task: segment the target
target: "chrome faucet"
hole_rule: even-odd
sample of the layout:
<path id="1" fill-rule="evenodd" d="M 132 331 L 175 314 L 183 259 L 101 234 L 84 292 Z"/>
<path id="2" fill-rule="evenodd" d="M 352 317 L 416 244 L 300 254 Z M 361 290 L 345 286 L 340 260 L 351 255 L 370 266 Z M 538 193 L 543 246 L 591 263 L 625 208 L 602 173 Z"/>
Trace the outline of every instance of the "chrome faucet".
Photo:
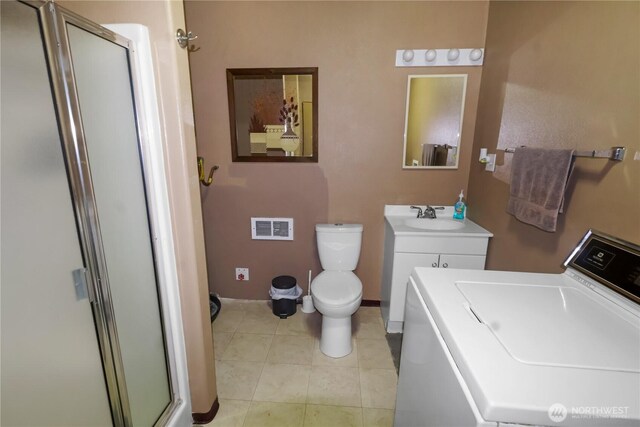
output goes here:
<path id="1" fill-rule="evenodd" d="M 418 209 L 417 218 L 422 218 L 423 216 L 423 212 L 421 207 L 415 206 L 410 206 L 410 209 Z"/>
<path id="2" fill-rule="evenodd" d="M 442 210 L 445 208 L 443 207 L 432 207 L 428 205 L 424 208 L 424 211 L 421 207 L 415 206 L 410 206 L 411 209 L 418 209 L 417 218 L 423 218 L 436 219 L 436 210 Z"/>
<path id="3" fill-rule="evenodd" d="M 423 217 L 424 218 L 436 219 L 436 213 L 434 208 L 428 205 L 424 208 Z"/>

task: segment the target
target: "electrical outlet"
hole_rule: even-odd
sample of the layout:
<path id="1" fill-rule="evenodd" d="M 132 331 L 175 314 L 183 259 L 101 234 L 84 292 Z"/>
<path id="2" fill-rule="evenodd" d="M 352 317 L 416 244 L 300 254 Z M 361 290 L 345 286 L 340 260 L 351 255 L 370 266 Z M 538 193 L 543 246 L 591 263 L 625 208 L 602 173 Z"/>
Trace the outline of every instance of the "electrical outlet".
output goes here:
<path id="1" fill-rule="evenodd" d="M 235 276 L 237 281 L 248 281 L 249 279 L 249 268 L 236 268 L 235 271 Z"/>

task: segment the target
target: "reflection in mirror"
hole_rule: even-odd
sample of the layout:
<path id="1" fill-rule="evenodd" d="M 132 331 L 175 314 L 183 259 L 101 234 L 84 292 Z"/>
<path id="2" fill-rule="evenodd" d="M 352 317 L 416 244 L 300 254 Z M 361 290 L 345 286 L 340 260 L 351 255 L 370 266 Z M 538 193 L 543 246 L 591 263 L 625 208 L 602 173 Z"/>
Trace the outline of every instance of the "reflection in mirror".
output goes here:
<path id="1" fill-rule="evenodd" d="M 280 69 L 227 69 L 227 80 L 233 161 L 262 162 L 317 162 L 318 157 L 317 116 L 318 107 L 317 96 L 317 68 L 282 68 Z"/>
<path id="2" fill-rule="evenodd" d="M 454 169 L 458 167 L 458 156 L 460 145 L 467 76 L 467 75 L 410 75 L 408 81 L 404 143 L 403 168 L 407 169 L 416 168 L 441 168 Z"/>

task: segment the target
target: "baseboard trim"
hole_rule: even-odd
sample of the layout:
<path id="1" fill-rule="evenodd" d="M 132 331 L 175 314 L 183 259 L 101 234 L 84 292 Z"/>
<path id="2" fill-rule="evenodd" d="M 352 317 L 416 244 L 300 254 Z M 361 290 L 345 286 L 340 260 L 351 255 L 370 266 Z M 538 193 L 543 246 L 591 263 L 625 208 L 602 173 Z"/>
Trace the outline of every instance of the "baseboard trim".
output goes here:
<path id="1" fill-rule="evenodd" d="M 207 413 L 192 413 L 193 423 L 196 424 L 207 424 L 211 422 L 215 417 L 218 411 L 220 406 L 217 396 L 210 409 Z"/>
<path id="2" fill-rule="evenodd" d="M 374 307 L 379 307 L 380 305 L 380 301 L 378 300 L 367 300 L 363 299 L 361 303 L 361 306 Z"/>

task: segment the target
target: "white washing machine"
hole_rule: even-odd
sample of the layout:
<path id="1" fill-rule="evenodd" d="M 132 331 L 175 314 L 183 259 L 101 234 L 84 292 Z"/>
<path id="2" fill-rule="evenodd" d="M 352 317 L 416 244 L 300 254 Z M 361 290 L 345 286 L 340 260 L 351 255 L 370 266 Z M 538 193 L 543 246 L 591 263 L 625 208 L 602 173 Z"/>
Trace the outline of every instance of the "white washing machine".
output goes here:
<path id="1" fill-rule="evenodd" d="M 549 274 L 472 270 L 414 269 L 409 280 L 406 303 L 404 331 L 395 418 L 395 427 L 439 426 L 640 426 L 640 246 L 590 230 L 565 262 L 566 271 L 561 274 Z"/>

